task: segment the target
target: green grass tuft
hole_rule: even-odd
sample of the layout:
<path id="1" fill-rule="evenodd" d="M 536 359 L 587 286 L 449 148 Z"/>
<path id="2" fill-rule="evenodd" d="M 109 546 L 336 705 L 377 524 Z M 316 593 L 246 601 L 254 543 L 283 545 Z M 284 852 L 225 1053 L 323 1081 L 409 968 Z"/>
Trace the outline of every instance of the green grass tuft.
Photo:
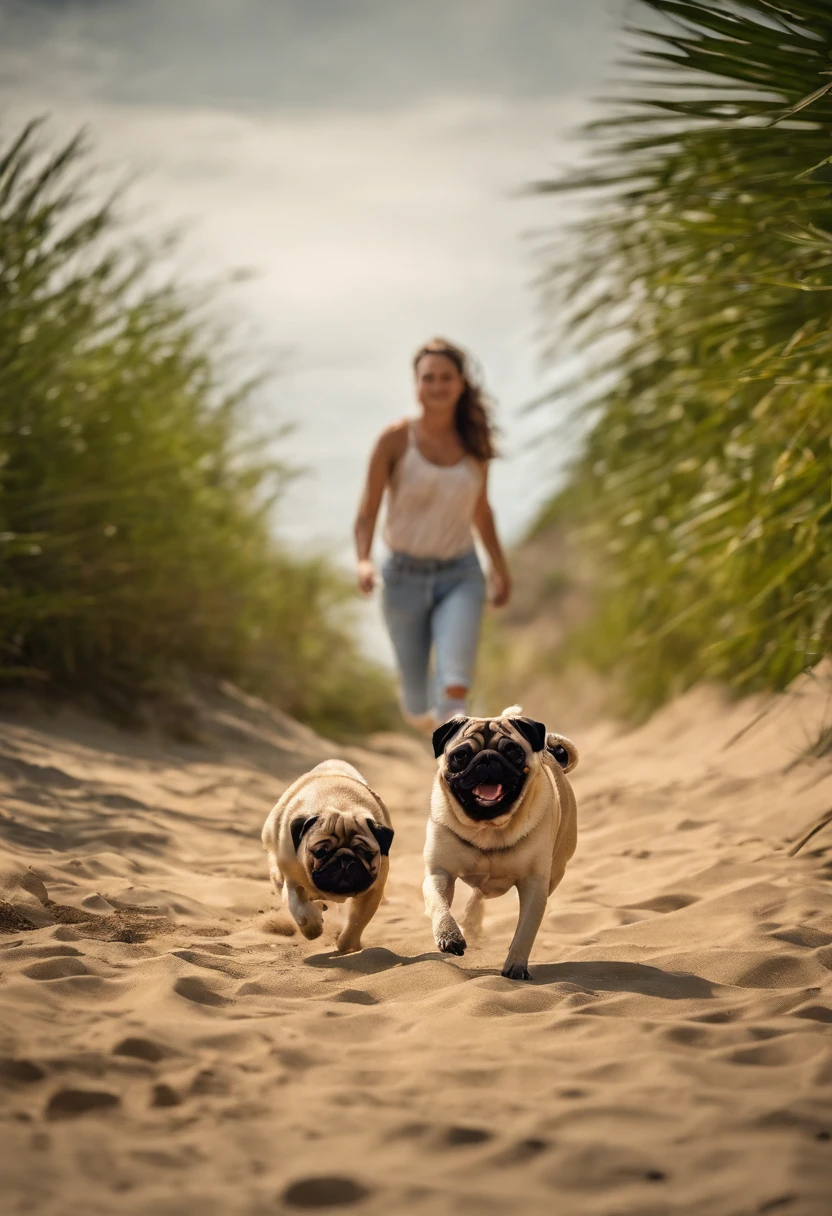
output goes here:
<path id="1" fill-rule="evenodd" d="M 213 334 L 180 289 L 160 283 L 160 262 L 125 242 L 115 201 L 90 202 L 88 156 L 80 138 L 51 153 L 34 122 L 0 152 L 0 681 L 85 692 L 122 707 L 141 694 L 168 695 L 192 675 L 230 680 L 328 732 L 350 733 L 389 725 L 394 706 L 389 679 L 360 656 L 346 615 L 352 591 L 326 560 L 292 557 L 275 541 L 269 519 L 288 471 L 265 454 L 271 439 L 251 427 L 252 384 L 228 387 Z"/>

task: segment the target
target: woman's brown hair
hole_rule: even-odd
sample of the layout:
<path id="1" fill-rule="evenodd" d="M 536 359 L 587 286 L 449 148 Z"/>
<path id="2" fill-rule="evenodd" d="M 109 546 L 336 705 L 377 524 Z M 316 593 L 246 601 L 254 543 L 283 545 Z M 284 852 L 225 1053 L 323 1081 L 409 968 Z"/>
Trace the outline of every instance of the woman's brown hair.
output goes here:
<path id="1" fill-rule="evenodd" d="M 482 387 L 478 373 L 474 370 L 470 356 L 463 350 L 443 338 L 435 338 L 421 346 L 412 360 L 415 373 L 421 359 L 428 354 L 442 355 L 452 362 L 464 380 L 464 388 L 456 406 L 455 425 L 463 446 L 469 454 L 482 461 L 489 461 L 497 455 L 494 440 L 494 429 L 491 419 L 491 403 Z"/>

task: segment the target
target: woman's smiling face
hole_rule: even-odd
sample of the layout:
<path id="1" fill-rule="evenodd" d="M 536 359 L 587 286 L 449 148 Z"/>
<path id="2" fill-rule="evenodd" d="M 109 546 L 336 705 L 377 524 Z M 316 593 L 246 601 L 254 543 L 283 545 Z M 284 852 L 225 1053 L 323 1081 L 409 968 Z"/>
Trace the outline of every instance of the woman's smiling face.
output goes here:
<path id="1" fill-rule="evenodd" d="M 448 410 L 455 407 L 465 387 L 464 378 L 450 357 L 437 353 L 425 353 L 419 360 L 415 370 L 416 391 L 419 402 L 427 410 Z"/>

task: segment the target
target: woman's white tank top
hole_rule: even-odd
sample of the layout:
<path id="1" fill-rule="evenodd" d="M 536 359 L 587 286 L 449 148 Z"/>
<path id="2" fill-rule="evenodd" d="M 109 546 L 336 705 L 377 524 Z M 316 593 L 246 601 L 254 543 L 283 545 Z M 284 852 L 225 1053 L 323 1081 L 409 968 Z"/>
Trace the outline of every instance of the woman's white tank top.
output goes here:
<path id="1" fill-rule="evenodd" d="M 452 559 L 470 551 L 473 546 L 472 528 L 475 508 L 484 484 L 484 466 L 470 455 L 465 455 L 453 466 L 439 466 L 427 460 L 420 451 L 416 442 L 415 425 L 411 420 L 408 430 L 408 444 L 405 452 L 394 468 L 389 484 L 384 540 L 391 550 L 419 558 Z"/>

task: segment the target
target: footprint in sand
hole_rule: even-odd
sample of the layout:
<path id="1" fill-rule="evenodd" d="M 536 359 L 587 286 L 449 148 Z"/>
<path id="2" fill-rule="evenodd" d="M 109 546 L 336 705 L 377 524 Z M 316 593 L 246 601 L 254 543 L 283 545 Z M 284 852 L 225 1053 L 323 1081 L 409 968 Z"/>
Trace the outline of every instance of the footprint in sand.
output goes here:
<path id="1" fill-rule="evenodd" d="M 169 1085 L 165 1083 L 159 1083 L 153 1087 L 151 1102 L 151 1106 L 159 1108 L 164 1108 L 176 1106 L 180 1104 L 182 1100 L 181 1096 Z"/>
<path id="2" fill-rule="evenodd" d="M 796 1200 L 798 1196 L 789 1194 L 780 1196 L 764 1202 L 757 1209 L 758 1213 L 763 1214 L 782 1210 L 792 1205 Z"/>
<path id="3" fill-rule="evenodd" d="M 681 893 L 666 893 L 641 902 L 628 905 L 633 908 L 662 913 L 671 913 L 685 908 L 698 901 L 699 897 Z"/>
<path id="4" fill-rule="evenodd" d="M 211 1068 L 204 1068 L 199 1071 L 191 1082 L 190 1093 L 196 1096 L 213 1096 L 224 1095 L 229 1092 L 229 1085 L 226 1079 Z"/>
<path id="5" fill-rule="evenodd" d="M 0 1058 L 0 1082 L 4 1082 L 30 1084 L 44 1079 L 46 1075 L 45 1071 L 37 1064 L 27 1059 Z"/>
<path id="6" fill-rule="evenodd" d="M 742 1015 L 740 1010 L 725 1009 L 699 1015 L 691 1016 L 690 1021 L 711 1024 L 729 1024 L 739 1019 Z"/>
<path id="7" fill-rule="evenodd" d="M 770 1067 L 780 1067 L 795 1066 L 825 1051 L 824 1046 L 813 1040 L 791 1038 L 784 1037 L 756 1044 L 750 1047 L 739 1047 L 727 1051 L 724 1056 L 730 1063 Z"/>
<path id="8" fill-rule="evenodd" d="M 406 1140 L 411 1139 L 419 1139 L 431 1130 L 431 1125 L 423 1122 L 411 1122 L 392 1129 L 386 1134 L 384 1138 L 391 1141 L 402 1139 Z"/>
<path id="9" fill-rule="evenodd" d="M 214 1007 L 223 1007 L 229 1004 L 229 1000 L 208 987 L 201 978 L 194 976 L 187 976 L 178 978 L 173 986 L 175 992 L 184 998 L 197 1004 Z"/>
<path id="10" fill-rule="evenodd" d="M 432 1124 L 421 1122 L 412 1122 L 400 1126 L 391 1130 L 385 1138 L 389 1140 L 426 1140 L 435 1148 L 443 1149 L 464 1147 L 483 1144 L 493 1139 L 492 1133 L 486 1129 L 468 1125 L 452 1125 L 436 1128 Z"/>
<path id="11" fill-rule="evenodd" d="M 685 1046 L 698 1047 L 709 1042 L 710 1037 L 709 1033 L 705 1027 L 686 1024 L 681 1024 L 664 1028 L 660 1032 L 662 1037 L 668 1042 Z"/>
<path id="12" fill-rule="evenodd" d="M 351 1205 L 368 1197 L 371 1193 L 368 1188 L 349 1177 L 334 1175 L 300 1179 L 288 1186 L 283 1195 L 283 1202 L 291 1207 L 309 1209 Z"/>
<path id="13" fill-rule="evenodd" d="M 46 1119 L 60 1119 L 76 1117 L 95 1111 L 112 1110 L 121 1104 L 118 1096 L 106 1091 L 94 1091 L 67 1089 L 60 1090 L 53 1094 L 46 1109 Z"/>
<path id="14" fill-rule="evenodd" d="M 789 944 L 811 949 L 828 946 L 832 940 L 832 934 L 804 925 L 799 925 L 790 929 L 783 929 L 771 933 L 771 937 L 776 940 L 783 941 Z"/>
<path id="15" fill-rule="evenodd" d="M 379 1001 L 372 994 L 366 991 L 358 989 L 345 989 L 334 996 L 334 1000 L 342 1002 L 366 1006 L 376 1005 Z"/>
<path id="16" fill-rule="evenodd" d="M 45 981 L 90 974 L 88 969 L 79 958 L 70 956 L 58 956 L 40 962 L 34 963 L 22 969 L 22 974 L 36 980 Z"/>
<path id="17" fill-rule="evenodd" d="M 542 1138 L 530 1137 L 521 1140 L 510 1146 L 493 1158 L 493 1163 L 498 1166 L 511 1166 L 527 1164 L 545 1152 L 550 1146 L 550 1142 Z"/>
<path id="18" fill-rule="evenodd" d="M 159 1062 L 170 1054 L 169 1050 L 152 1040 L 134 1036 L 129 1036 L 118 1043 L 113 1049 L 113 1054 L 130 1057 L 153 1063 Z"/>
<path id="19" fill-rule="evenodd" d="M 485 1129 L 462 1125 L 452 1125 L 440 1133 L 438 1140 L 439 1144 L 445 1147 L 457 1147 L 475 1145 L 484 1143 L 492 1139 L 492 1133 Z"/>
<path id="20" fill-rule="evenodd" d="M 816 1004 L 809 1005 L 793 1011 L 793 1016 L 823 1023 L 832 1023 L 832 1009 L 822 1005 Z"/>
<path id="21" fill-rule="evenodd" d="M 176 957 L 195 966 L 235 978 L 241 979 L 245 977 L 247 973 L 245 969 L 232 962 L 226 961 L 225 955 L 232 952 L 228 949 L 223 956 L 217 957 L 213 952 L 209 953 L 191 949 L 181 948 L 169 951 L 171 956 Z"/>

